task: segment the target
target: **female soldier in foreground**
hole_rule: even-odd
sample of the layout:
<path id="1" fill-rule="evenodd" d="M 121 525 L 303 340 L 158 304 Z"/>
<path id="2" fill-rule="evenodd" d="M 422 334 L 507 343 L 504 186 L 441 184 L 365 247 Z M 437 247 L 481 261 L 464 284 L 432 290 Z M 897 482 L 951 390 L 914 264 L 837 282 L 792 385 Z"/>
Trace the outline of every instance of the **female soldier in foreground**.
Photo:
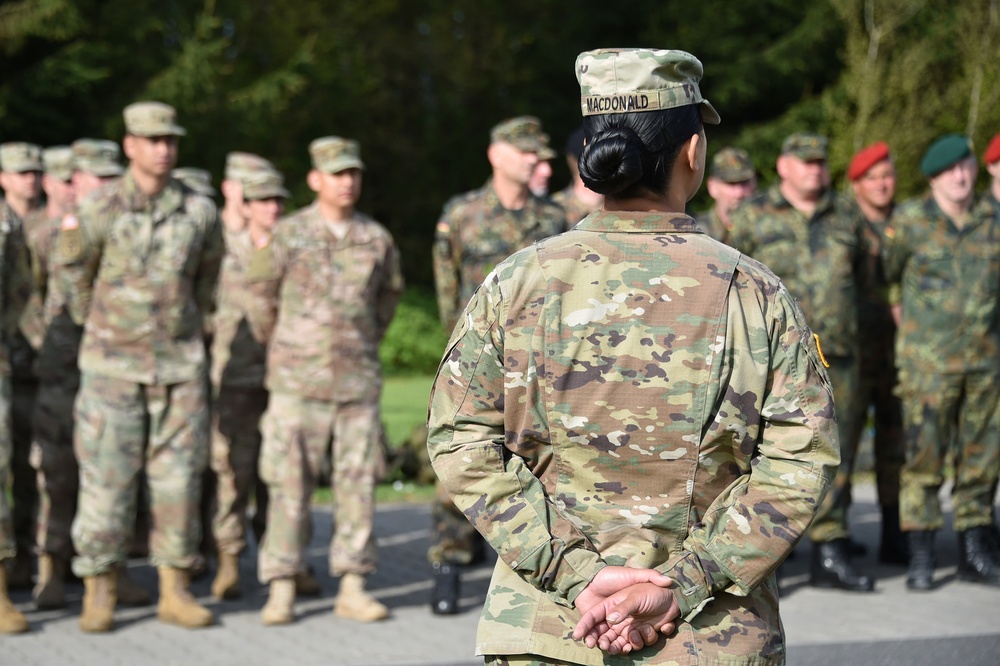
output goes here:
<path id="1" fill-rule="evenodd" d="M 774 571 L 806 529 L 839 462 L 832 398 L 818 349 L 800 311 L 778 279 L 762 265 L 705 236 L 682 210 L 703 182 L 706 151 L 702 122 L 718 123 L 718 114 L 700 94 L 701 62 L 682 51 L 618 49 L 584 52 L 577 60 L 587 143 L 579 165 L 587 187 L 606 196 L 604 209 L 588 216 L 572 231 L 537 243 L 499 264 L 468 304 L 439 370 L 431 400 L 428 448 L 436 471 L 457 504 L 500 555 L 476 638 L 479 652 L 495 664 L 617 664 L 594 645 L 612 653 L 634 650 L 625 663 L 783 663 L 784 644 Z"/>

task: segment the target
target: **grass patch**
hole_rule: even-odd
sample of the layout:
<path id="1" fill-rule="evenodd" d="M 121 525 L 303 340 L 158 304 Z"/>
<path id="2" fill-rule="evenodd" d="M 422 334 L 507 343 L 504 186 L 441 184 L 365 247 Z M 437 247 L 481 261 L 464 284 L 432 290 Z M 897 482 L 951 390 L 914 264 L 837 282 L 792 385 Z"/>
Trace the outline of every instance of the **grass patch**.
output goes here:
<path id="1" fill-rule="evenodd" d="M 378 485 L 376 489 L 376 504 L 404 503 L 429 503 L 435 496 L 437 488 L 433 485 L 426 485 L 400 481 L 392 484 L 387 483 Z M 316 490 L 313 496 L 313 505 L 329 505 L 333 503 L 332 489 L 328 487 L 321 487 Z"/>
<path id="2" fill-rule="evenodd" d="M 412 376 L 391 377 L 384 379 L 381 405 L 383 422 L 390 447 L 395 448 L 409 437 L 416 426 L 426 423 L 428 400 L 434 376 L 426 375 Z"/>

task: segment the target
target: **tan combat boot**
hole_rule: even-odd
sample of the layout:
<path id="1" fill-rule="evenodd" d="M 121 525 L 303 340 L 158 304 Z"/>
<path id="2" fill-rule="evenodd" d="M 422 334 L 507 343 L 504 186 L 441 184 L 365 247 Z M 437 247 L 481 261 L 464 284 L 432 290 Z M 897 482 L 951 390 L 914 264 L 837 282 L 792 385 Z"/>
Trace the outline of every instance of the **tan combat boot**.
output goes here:
<path id="1" fill-rule="evenodd" d="M 116 603 L 117 578 L 113 569 L 95 576 L 88 576 L 84 578 L 85 592 L 83 600 L 83 608 L 80 620 L 81 631 L 94 633 L 107 632 L 113 628 L 114 622 L 114 610 Z"/>
<path id="2" fill-rule="evenodd" d="M 0 634 L 7 634 L 22 633 L 28 630 L 29 626 L 25 617 L 13 604 L 10 600 L 8 595 L 7 580 L 7 570 L 3 562 L 0 562 Z"/>
<path id="3" fill-rule="evenodd" d="M 116 566 L 115 570 L 117 578 L 117 601 L 122 604 L 128 606 L 149 606 L 152 602 L 152 598 L 149 592 L 129 576 L 126 566 L 123 563 Z"/>
<path id="4" fill-rule="evenodd" d="M 281 578 L 270 581 L 268 600 L 261 612 L 261 617 L 263 624 L 270 625 L 290 624 L 294 619 L 293 605 L 295 594 L 295 583 L 293 578 Z"/>
<path id="5" fill-rule="evenodd" d="M 211 591 L 214 597 L 219 600 L 240 598 L 242 593 L 239 576 L 239 555 L 219 552 L 217 572 L 211 586 Z"/>
<path id="6" fill-rule="evenodd" d="M 68 564 L 66 560 L 46 553 L 39 556 L 38 567 L 38 579 L 33 593 L 37 610 L 47 610 L 64 608 L 66 605 L 64 585 Z"/>
<path id="7" fill-rule="evenodd" d="M 358 574 L 349 573 L 342 576 L 340 584 L 340 590 L 335 603 L 334 612 L 336 616 L 361 622 L 372 622 L 384 619 L 389 616 L 388 608 L 365 591 L 365 578 Z"/>
<path id="8" fill-rule="evenodd" d="M 189 591 L 189 581 L 188 574 L 183 570 L 167 566 L 158 566 L 160 595 L 157 611 L 158 618 L 164 622 L 178 625 L 187 628 L 197 628 L 211 625 L 214 621 L 214 617 L 211 611 L 197 603 Z"/>

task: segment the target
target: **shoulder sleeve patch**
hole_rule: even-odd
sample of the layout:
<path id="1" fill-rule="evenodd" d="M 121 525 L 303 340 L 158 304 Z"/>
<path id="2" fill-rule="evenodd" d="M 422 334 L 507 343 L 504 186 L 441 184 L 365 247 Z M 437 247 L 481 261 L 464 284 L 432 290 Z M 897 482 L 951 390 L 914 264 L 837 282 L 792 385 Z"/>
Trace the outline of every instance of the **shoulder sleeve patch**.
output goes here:
<path id="1" fill-rule="evenodd" d="M 65 220 L 63 226 L 60 231 L 57 244 L 57 255 L 60 261 L 64 263 L 72 263 L 79 260 L 83 254 L 83 238 L 82 231 L 78 225 L 70 227 L 65 227 Z"/>
<path id="2" fill-rule="evenodd" d="M 264 247 L 254 251 L 251 257 L 247 275 L 248 280 L 255 282 L 274 280 L 278 278 L 272 250 L 270 243 Z"/>

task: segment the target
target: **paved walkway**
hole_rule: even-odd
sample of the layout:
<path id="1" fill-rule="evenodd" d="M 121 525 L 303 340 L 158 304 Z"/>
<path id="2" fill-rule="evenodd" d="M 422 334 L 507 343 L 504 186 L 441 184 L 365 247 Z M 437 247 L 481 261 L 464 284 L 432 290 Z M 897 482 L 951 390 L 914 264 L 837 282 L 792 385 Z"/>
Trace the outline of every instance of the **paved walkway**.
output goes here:
<path id="1" fill-rule="evenodd" d="M 210 602 L 209 577 L 194 584 L 195 595 L 212 606 L 219 619 L 219 626 L 193 632 L 157 623 L 154 608 L 118 610 L 118 629 L 110 635 L 82 635 L 77 626 L 82 587 L 71 586 L 70 606 L 66 611 L 34 612 L 27 592 L 14 593 L 14 601 L 27 612 L 33 631 L 24 636 L 0 637 L 0 665 L 182 664 L 250 666 L 254 664 L 348 666 L 463 666 L 483 663 L 475 655 L 475 629 L 489 581 L 490 567 L 467 571 L 463 579 L 462 613 L 452 617 L 437 617 L 428 612 L 429 568 L 425 560 L 429 534 L 429 508 L 424 505 L 380 506 L 375 523 L 382 566 L 371 579 L 372 591 L 393 610 L 392 619 L 375 625 L 363 625 L 336 619 L 330 614 L 338 583 L 322 574 L 323 596 L 297 603 L 298 623 L 285 627 L 263 628 L 258 615 L 266 597 L 266 589 L 248 583 L 244 600 L 222 603 Z M 877 566 L 872 553 L 861 564 L 878 576 L 878 592 L 869 596 L 816 590 L 807 585 L 809 545 L 801 545 L 794 559 L 784 566 L 782 609 L 789 648 L 789 664 L 1000 664 L 1000 589 L 955 582 L 956 543 L 952 534 L 943 532 L 938 549 L 940 588 L 924 595 L 906 592 L 903 568 Z M 873 553 L 877 546 L 879 517 L 872 487 L 857 487 L 852 519 L 858 537 Z M 318 572 L 326 572 L 324 545 L 330 536 L 330 511 L 321 507 L 316 512 L 316 537 L 307 557 Z M 133 563 L 133 575 L 151 589 L 155 589 L 155 574 L 147 565 Z M 244 577 L 252 581 L 254 562 L 249 552 L 242 560 Z"/>

